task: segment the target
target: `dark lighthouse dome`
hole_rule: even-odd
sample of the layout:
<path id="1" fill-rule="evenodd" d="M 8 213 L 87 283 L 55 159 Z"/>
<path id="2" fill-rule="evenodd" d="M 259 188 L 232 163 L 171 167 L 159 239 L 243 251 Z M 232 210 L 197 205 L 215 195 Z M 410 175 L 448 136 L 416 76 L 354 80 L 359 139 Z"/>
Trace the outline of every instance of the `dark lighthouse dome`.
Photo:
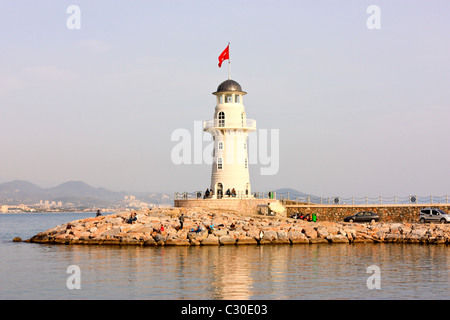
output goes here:
<path id="1" fill-rule="evenodd" d="M 244 93 L 247 93 L 243 91 L 240 84 L 237 82 L 233 80 L 229 79 L 221 83 L 218 87 L 216 92 L 214 92 L 214 94 L 222 92 L 238 92 L 246 94 Z"/>

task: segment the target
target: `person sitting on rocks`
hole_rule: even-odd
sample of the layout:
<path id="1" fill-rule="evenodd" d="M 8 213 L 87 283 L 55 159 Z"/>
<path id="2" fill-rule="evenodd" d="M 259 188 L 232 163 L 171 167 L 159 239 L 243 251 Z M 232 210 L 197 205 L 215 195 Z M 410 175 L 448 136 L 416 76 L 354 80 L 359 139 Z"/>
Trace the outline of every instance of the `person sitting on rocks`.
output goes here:
<path id="1" fill-rule="evenodd" d="M 231 192 L 231 195 L 234 197 L 236 197 L 236 191 L 234 187 Z"/>
<path id="2" fill-rule="evenodd" d="M 231 196 L 231 192 L 230 189 L 227 189 L 226 194 L 229 198 Z"/>
<path id="3" fill-rule="evenodd" d="M 211 224 L 206 226 L 206 230 L 207 229 L 209 234 L 211 234 L 214 230 L 214 225 L 212 221 Z"/>
<path id="4" fill-rule="evenodd" d="M 133 211 L 130 215 L 130 216 L 126 221 L 126 223 L 131 224 L 136 221 L 137 221 L 136 213 L 134 212 Z"/>
<path id="5" fill-rule="evenodd" d="M 205 192 L 204 199 L 208 198 L 210 195 L 209 189 L 207 188 Z"/>

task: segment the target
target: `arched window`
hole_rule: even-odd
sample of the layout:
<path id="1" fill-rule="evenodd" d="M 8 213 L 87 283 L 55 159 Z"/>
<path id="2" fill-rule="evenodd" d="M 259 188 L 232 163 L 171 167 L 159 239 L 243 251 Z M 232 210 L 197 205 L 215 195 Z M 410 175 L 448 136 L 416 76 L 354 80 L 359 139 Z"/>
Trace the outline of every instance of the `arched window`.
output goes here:
<path id="1" fill-rule="evenodd" d="M 223 149 L 223 142 L 219 142 L 218 145 L 218 149 L 221 150 Z"/>
<path id="2" fill-rule="evenodd" d="M 217 168 L 218 170 L 222 170 L 223 167 L 222 162 L 222 158 L 219 157 L 217 161 Z"/>
<path id="3" fill-rule="evenodd" d="M 218 117 L 219 123 L 219 127 L 224 127 L 225 125 L 225 114 L 222 110 L 220 113 L 219 111 Z"/>

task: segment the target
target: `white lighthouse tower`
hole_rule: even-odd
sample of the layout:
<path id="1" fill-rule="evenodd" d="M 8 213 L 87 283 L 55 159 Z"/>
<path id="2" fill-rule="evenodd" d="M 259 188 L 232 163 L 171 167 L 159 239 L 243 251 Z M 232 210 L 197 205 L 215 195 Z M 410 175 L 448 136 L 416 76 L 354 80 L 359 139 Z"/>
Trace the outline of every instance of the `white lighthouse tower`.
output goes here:
<path id="1" fill-rule="evenodd" d="M 237 198 L 246 198 L 251 197 L 251 187 L 249 175 L 248 162 L 247 141 L 248 133 L 256 130 L 256 121 L 251 119 L 247 119 L 243 102 L 243 97 L 246 93 L 236 81 L 230 79 L 223 82 L 218 86 L 217 91 L 213 93 L 216 97 L 216 104 L 214 118 L 213 120 L 204 121 L 204 131 L 211 133 L 214 141 L 213 162 L 211 178 L 211 188 L 213 191 L 213 198 L 221 199 L 222 197 L 229 198 L 226 194 L 227 190 L 235 190 Z"/>

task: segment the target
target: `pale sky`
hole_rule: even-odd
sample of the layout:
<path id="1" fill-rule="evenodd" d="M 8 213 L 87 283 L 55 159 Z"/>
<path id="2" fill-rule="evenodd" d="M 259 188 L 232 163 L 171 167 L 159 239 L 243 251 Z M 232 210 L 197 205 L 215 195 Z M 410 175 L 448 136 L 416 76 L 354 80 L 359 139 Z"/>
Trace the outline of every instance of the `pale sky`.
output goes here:
<path id="1" fill-rule="evenodd" d="M 256 120 L 258 129 L 279 130 L 279 171 L 273 175 L 261 175 L 259 163 L 250 166 L 252 192 L 286 187 L 321 196 L 365 196 L 450 195 L 450 4 L 448 0 L 434 1 L 297 1 L 128 1 L 8 1 L 0 0 L 0 183 L 17 179 L 30 181 L 44 187 L 51 187 L 70 180 L 81 180 L 93 186 L 114 190 L 166 192 L 203 190 L 210 185 L 211 166 L 207 164 L 174 165 L 170 152 L 177 143 L 170 140 L 173 130 L 184 128 L 194 133 L 194 122 L 213 119 L 216 98 L 211 94 L 228 76 L 228 61 L 218 68 L 218 57 L 230 41 L 231 75 L 247 93 L 244 100 L 247 117 Z M 70 15 L 66 11 L 70 5 L 80 6 L 80 29 L 68 30 L 66 22 Z M 367 7 L 374 4 L 380 7 L 380 29 L 369 29 Z"/>

